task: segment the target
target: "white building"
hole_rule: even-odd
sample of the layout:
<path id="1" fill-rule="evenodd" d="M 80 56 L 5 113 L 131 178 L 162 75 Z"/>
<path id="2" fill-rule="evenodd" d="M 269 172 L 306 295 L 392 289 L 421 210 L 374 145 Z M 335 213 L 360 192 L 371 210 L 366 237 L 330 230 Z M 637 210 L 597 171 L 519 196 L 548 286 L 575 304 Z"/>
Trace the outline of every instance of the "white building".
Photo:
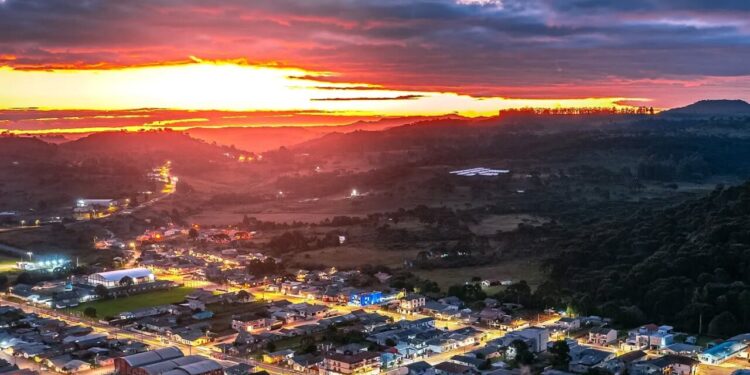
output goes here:
<path id="1" fill-rule="evenodd" d="M 424 296 L 419 295 L 415 294 L 411 294 L 402 299 L 399 303 L 399 312 L 403 314 L 409 314 L 417 312 L 426 304 L 426 300 Z"/>
<path id="2" fill-rule="evenodd" d="M 94 286 L 99 285 L 103 285 L 108 288 L 113 288 L 123 286 L 130 284 L 134 285 L 153 282 L 156 280 L 154 274 L 149 269 L 143 268 L 135 268 L 131 269 L 125 269 L 106 272 L 102 272 L 89 275 L 87 278 L 87 283 Z"/>

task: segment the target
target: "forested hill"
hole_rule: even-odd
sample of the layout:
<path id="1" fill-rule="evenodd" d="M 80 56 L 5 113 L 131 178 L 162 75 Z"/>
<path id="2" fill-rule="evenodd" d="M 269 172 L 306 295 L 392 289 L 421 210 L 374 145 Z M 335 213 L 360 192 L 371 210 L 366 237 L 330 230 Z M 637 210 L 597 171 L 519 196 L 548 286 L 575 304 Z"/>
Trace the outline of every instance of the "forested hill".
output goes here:
<path id="1" fill-rule="evenodd" d="M 583 230 L 570 231 L 574 236 L 561 245 L 563 249 L 556 258 L 549 262 L 552 279 L 571 294 L 571 306 L 583 313 L 596 313 L 613 317 L 626 326 L 650 321 L 672 325 L 689 332 L 698 332 L 701 314 L 703 318 L 702 332 L 724 337 L 739 332 L 750 332 L 750 182 L 740 186 L 728 188 L 718 188 L 706 197 L 689 201 L 663 210 L 643 210 L 626 219 L 614 219 Z"/>

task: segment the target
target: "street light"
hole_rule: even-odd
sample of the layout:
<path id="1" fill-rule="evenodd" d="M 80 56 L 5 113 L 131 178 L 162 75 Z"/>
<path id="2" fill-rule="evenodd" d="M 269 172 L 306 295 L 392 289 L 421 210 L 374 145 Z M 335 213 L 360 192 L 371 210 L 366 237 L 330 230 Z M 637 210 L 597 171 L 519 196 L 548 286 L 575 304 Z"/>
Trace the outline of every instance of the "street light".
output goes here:
<path id="1" fill-rule="evenodd" d="M 32 258 L 33 252 L 30 252 L 30 251 L 26 253 L 29 257 L 29 261 L 32 261 Z"/>

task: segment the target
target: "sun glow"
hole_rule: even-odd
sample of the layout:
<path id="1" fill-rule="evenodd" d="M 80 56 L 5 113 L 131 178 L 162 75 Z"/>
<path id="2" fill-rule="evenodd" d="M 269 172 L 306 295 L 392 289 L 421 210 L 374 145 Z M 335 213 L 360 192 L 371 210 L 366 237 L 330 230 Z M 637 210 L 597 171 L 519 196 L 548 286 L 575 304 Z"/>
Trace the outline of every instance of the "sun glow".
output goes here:
<path id="1" fill-rule="evenodd" d="M 354 83 L 333 83 L 325 80 L 333 73 L 308 71 L 304 69 L 250 64 L 235 61 L 213 62 L 196 60 L 191 63 L 111 69 L 15 70 L 9 67 L 0 67 L 0 87 L 11 89 L 0 90 L 0 108 L 88 109 L 107 110 L 142 108 L 165 108 L 189 110 L 322 111 L 339 114 L 398 116 L 409 115 L 432 115 L 456 113 L 466 116 L 495 115 L 499 109 L 525 107 L 619 107 L 618 102 L 643 100 L 635 98 L 529 99 L 520 99 L 496 97 L 480 98 L 455 93 L 394 90 L 372 84 Z"/>

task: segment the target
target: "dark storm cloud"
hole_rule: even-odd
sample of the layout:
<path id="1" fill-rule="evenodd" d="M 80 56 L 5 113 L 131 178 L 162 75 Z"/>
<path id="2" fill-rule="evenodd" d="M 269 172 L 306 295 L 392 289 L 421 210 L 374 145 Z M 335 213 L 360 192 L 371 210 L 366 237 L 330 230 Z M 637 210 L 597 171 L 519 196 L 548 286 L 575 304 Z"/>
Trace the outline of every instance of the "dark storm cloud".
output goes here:
<path id="1" fill-rule="evenodd" d="M 750 1 L 647 0 L 613 1 L 575 0 L 515 0 L 489 1 L 417 0 L 413 1 L 377 0 L 341 1 L 275 0 L 259 1 L 141 0 L 123 1 L 7 0 L 0 4 L 0 55 L 14 55 L 14 60 L 0 60 L 20 68 L 96 64 L 107 66 L 147 64 L 168 60 L 183 60 L 192 54 L 206 59 L 245 58 L 251 61 L 273 61 L 315 69 L 341 72 L 349 82 L 377 83 L 402 88 L 450 90 L 478 95 L 510 95 L 521 92 L 526 96 L 578 96 L 602 94 L 612 80 L 688 80 L 705 76 L 738 77 L 750 74 Z"/>

